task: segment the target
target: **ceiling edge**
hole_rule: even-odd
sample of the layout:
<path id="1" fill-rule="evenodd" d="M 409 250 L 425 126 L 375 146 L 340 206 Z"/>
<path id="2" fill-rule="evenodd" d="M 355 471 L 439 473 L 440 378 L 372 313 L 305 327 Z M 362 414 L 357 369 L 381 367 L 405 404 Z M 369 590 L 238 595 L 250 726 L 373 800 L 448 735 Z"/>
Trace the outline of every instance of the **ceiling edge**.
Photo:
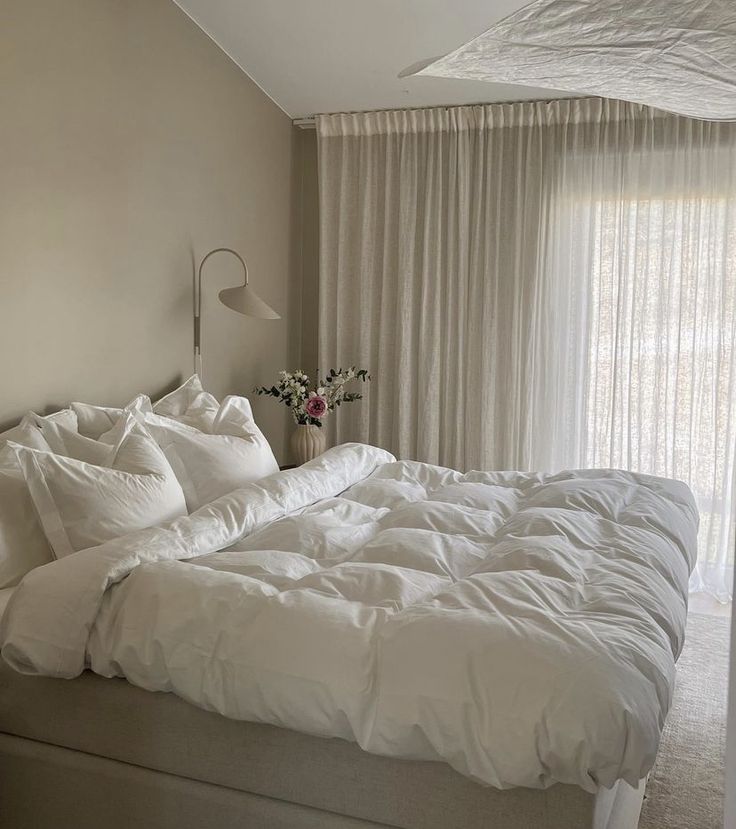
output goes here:
<path id="1" fill-rule="evenodd" d="M 202 25 L 187 9 L 182 6 L 179 0 L 173 0 L 174 4 L 227 56 L 250 81 L 270 100 L 277 106 L 280 111 L 290 119 L 293 118 L 269 92 L 240 64 L 238 60 L 219 43 Z"/>

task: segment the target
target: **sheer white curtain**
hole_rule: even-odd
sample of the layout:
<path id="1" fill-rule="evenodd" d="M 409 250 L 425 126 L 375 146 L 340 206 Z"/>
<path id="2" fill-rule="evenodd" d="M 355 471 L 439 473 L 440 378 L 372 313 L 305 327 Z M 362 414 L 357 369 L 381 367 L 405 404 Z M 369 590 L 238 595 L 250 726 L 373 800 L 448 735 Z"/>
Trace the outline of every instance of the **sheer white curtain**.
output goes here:
<path id="1" fill-rule="evenodd" d="M 725 598 L 730 590 L 734 540 L 736 394 L 736 126 L 683 119 L 632 104 L 594 99 L 329 116 L 319 118 L 321 270 L 320 275 L 320 359 L 323 367 L 354 362 L 369 367 L 374 375 L 363 404 L 341 410 L 333 426 L 336 440 L 356 439 L 383 445 L 399 455 L 461 468 L 546 468 L 613 466 L 681 478 L 693 488 L 701 509 L 700 559 L 694 585 Z"/>

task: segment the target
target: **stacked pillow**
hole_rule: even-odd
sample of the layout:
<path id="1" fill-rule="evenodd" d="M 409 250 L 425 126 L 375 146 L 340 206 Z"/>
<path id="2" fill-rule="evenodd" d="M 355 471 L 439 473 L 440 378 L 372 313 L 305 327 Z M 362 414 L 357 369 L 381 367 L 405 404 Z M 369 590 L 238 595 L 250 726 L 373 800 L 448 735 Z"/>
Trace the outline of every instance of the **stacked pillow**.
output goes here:
<path id="1" fill-rule="evenodd" d="M 42 450 L 49 448 L 30 414 L 15 428 L 0 434 L 0 589 L 17 585 L 27 571 L 53 560 L 53 554 L 39 521 L 24 478 L 18 466 L 15 454 L 7 444 L 8 441 Z"/>
<path id="2" fill-rule="evenodd" d="M 55 424 L 46 425 L 42 431 L 52 451 L 40 451 L 15 445 L 14 449 L 46 536 L 57 558 L 91 547 L 133 531 L 153 526 L 186 514 L 186 506 L 183 491 L 162 451 L 132 413 L 126 412 L 111 431 L 97 442 Z"/>
<path id="3" fill-rule="evenodd" d="M 181 386 L 158 401 L 152 408 L 154 413 L 171 418 L 200 429 L 205 429 L 207 425 L 212 425 L 220 404 L 212 395 L 204 391 L 199 377 L 195 374 Z M 254 422 L 253 427 L 257 429 Z"/>
<path id="4" fill-rule="evenodd" d="M 0 588 L 16 585 L 27 571 L 51 560 L 149 526 L 156 525 L 192 511 L 226 493 L 278 471 L 278 466 L 268 443 L 256 425 L 247 398 L 229 396 L 221 403 L 203 389 L 197 375 L 152 406 L 150 399 L 141 394 L 122 409 L 75 403 L 68 409 L 45 418 L 29 413 L 18 427 L 0 435 Z"/>
<path id="5" fill-rule="evenodd" d="M 140 395 L 135 398 L 124 408 L 105 407 L 80 403 L 72 403 L 71 407 L 77 421 L 77 426 L 73 429 L 83 436 L 97 440 L 105 433 L 112 429 L 126 411 L 136 409 L 142 411 L 151 411 L 151 401 L 146 395 Z"/>
<path id="6" fill-rule="evenodd" d="M 244 397 L 229 396 L 221 403 L 203 389 L 196 374 L 180 387 L 153 405 L 146 396 L 139 396 L 123 409 L 107 409 L 74 402 L 72 407 L 77 416 L 80 434 L 105 440 L 108 433 L 100 430 L 115 422 L 127 411 L 133 414 L 162 449 L 184 491 L 188 510 L 192 512 L 219 496 L 278 471 L 278 465 L 268 442 L 254 421 L 249 401 Z"/>

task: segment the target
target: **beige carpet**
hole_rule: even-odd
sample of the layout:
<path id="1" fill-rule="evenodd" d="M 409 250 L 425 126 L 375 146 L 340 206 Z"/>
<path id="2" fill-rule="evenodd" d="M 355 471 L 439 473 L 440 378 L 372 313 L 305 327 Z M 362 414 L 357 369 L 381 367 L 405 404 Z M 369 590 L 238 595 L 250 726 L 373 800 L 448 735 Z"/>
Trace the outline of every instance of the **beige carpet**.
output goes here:
<path id="1" fill-rule="evenodd" d="M 685 646 L 678 665 L 677 683 L 673 705 L 668 718 L 657 761 L 648 781 L 639 829 L 723 829 L 724 764 L 728 671 L 729 619 L 691 614 L 689 618 Z"/>

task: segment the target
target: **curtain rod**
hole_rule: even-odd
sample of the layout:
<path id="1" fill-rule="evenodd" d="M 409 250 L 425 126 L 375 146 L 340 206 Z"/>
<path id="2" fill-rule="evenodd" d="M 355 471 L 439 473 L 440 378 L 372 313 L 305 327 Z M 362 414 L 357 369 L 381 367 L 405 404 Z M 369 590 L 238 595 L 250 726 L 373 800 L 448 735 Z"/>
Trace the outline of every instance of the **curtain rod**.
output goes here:
<path id="1" fill-rule="evenodd" d="M 448 110 L 466 107 L 504 105 L 509 105 L 527 103 L 549 103 L 566 100 L 584 100 L 599 97 L 597 96 L 564 95 L 553 98 L 531 99 L 518 99 L 506 101 L 490 101 L 461 104 L 453 104 L 383 108 L 372 110 L 365 110 L 328 113 L 329 114 L 361 114 L 379 112 L 410 111 L 426 109 L 441 109 Z M 316 129 L 316 115 L 292 119 L 293 125 L 305 130 Z"/>

